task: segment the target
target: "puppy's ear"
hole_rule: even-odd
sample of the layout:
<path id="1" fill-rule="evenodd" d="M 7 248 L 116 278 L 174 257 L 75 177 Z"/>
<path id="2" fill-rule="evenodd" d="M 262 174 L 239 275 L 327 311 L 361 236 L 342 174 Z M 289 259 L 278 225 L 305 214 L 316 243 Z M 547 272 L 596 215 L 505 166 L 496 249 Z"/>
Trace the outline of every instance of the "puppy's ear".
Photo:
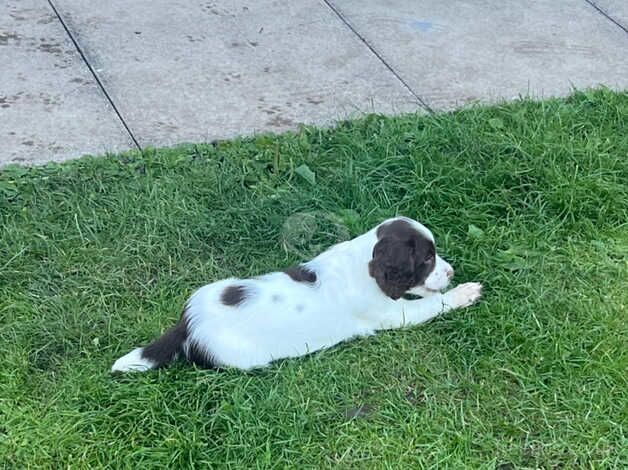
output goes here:
<path id="1" fill-rule="evenodd" d="M 408 240 L 404 241 L 393 237 L 384 237 L 375 244 L 373 251 L 373 257 L 369 264 L 369 273 L 376 281 L 379 287 L 386 295 L 395 300 L 399 299 L 403 295 L 415 284 L 415 248 L 413 242 Z"/>

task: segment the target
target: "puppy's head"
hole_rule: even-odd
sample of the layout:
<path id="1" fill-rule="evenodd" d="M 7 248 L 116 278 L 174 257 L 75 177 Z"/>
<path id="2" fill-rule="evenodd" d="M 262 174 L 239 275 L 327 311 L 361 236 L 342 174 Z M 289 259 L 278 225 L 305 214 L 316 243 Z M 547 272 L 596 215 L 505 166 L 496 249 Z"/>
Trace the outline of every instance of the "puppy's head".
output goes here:
<path id="1" fill-rule="evenodd" d="M 425 297 L 433 294 L 445 288 L 453 276 L 453 269 L 448 263 L 437 255 L 433 236 L 428 229 L 416 221 L 405 218 L 397 218 L 381 224 L 376 231 L 378 240 L 373 249 L 373 257 L 369 264 L 369 273 L 376 281 L 380 289 L 388 296 L 396 300 L 406 294 L 411 294 Z"/>

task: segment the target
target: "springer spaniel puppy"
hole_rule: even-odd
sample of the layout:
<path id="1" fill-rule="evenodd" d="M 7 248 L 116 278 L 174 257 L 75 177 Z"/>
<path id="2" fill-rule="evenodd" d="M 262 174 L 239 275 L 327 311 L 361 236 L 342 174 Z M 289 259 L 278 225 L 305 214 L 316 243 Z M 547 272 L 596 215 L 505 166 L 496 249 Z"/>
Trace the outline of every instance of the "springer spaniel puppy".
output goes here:
<path id="1" fill-rule="evenodd" d="M 199 365 L 218 368 L 233 367 L 246 370 L 265 366 L 277 359 L 302 356 L 358 336 L 372 335 L 378 330 L 395 328 L 422 323 L 450 310 L 469 306 L 480 298 L 481 283 L 464 283 L 442 294 L 454 274 L 452 267 L 437 254 L 432 233 L 420 223 L 404 216 L 387 220 L 361 236 L 333 246 L 310 261 L 282 272 L 276 272 L 249 279 L 230 278 L 212 283 L 198 289 L 185 304 L 181 318 L 177 324 L 148 346 L 137 348 L 117 360 L 111 372 L 144 371 L 162 366 L 180 357 Z M 422 297 L 414 300 L 405 299 L 410 295 Z"/>

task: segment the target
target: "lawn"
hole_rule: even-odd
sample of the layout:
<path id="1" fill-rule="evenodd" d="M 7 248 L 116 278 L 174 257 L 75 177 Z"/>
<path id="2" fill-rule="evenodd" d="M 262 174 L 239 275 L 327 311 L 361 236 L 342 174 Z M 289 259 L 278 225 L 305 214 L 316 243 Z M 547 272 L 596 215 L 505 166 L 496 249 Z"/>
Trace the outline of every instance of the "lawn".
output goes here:
<path id="1" fill-rule="evenodd" d="M 628 94 L 597 89 L 543 102 L 525 101 L 431 116 L 367 117 L 328 129 L 305 127 L 298 132 L 79 160 L 33 168 L 0 168 L 0 464 L 6 468 L 183 468 L 187 467 L 364 468 L 625 468 L 628 463 L 627 303 L 628 241 Z M 251 276 L 300 262 L 335 242 L 355 236 L 395 213 L 417 218 L 433 230 L 440 252 L 457 268 L 455 282 L 480 281 L 485 285 L 481 303 L 417 327 L 382 333 L 252 373 L 201 370 L 181 363 L 142 375 L 113 376 L 108 372 L 115 358 L 155 337 L 178 318 L 183 301 L 198 285 L 229 276 Z"/>

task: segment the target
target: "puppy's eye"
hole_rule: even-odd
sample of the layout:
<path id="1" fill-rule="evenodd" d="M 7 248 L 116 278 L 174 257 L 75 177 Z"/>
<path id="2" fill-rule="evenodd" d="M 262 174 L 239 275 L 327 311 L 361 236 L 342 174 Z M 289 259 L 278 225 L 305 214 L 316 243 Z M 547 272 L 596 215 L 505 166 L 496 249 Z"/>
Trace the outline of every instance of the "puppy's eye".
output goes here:
<path id="1" fill-rule="evenodd" d="M 425 259 L 426 264 L 427 263 L 431 263 L 435 258 L 435 255 L 433 254 L 428 254 Z"/>

